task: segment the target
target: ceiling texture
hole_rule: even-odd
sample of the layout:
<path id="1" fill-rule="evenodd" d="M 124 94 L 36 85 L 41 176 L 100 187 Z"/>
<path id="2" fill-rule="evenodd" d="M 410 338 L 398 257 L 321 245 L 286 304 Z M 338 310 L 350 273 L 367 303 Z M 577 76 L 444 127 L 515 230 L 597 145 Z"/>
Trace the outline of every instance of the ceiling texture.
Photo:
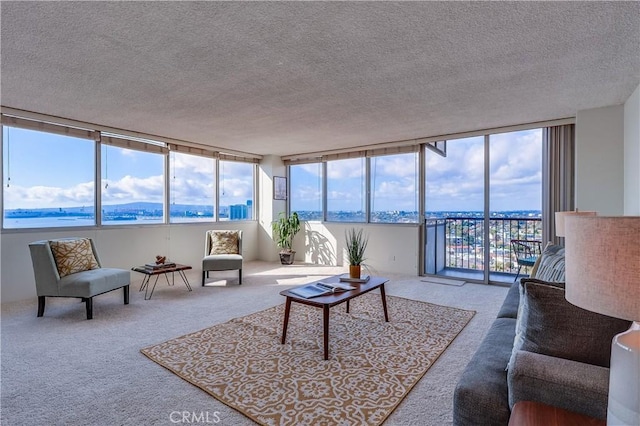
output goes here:
<path id="1" fill-rule="evenodd" d="M 1 1 L 1 62 L 0 101 L 3 106 L 247 153 L 279 156 L 355 147 L 571 117 L 579 110 L 623 103 L 640 83 L 640 2 L 126 2 L 21 2 Z"/>

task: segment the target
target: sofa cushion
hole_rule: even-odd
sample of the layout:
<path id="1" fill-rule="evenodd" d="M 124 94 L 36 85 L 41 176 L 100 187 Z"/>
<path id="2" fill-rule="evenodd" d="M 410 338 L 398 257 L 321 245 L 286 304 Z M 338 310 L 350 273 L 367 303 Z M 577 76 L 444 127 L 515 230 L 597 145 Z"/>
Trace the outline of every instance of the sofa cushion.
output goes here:
<path id="1" fill-rule="evenodd" d="M 526 351 L 518 351 L 515 356 L 512 367 L 507 374 L 509 394 L 509 404 L 512 408 L 518 401 L 535 401 L 554 406 L 600 419 L 606 419 L 608 397 L 609 369 L 607 368 Z"/>
<path id="2" fill-rule="evenodd" d="M 631 323 L 627 321 L 610 317 L 582 309 L 566 301 L 564 288 L 535 280 L 522 280 L 523 294 L 523 307 L 520 324 L 522 339 L 520 347 L 517 338 L 514 344 L 514 352 L 518 349 L 605 367 L 609 367 L 611 342 L 615 335 L 628 329 Z"/>
<path id="3" fill-rule="evenodd" d="M 94 255 L 90 240 L 85 237 L 80 239 L 58 240 L 49 241 L 50 246 L 60 278 L 76 273 L 100 268 L 100 267 Z"/>
<path id="4" fill-rule="evenodd" d="M 238 254 L 238 235 L 237 231 L 218 231 L 210 233 L 211 242 L 210 247 L 211 247 L 209 255 L 230 254 Z"/>

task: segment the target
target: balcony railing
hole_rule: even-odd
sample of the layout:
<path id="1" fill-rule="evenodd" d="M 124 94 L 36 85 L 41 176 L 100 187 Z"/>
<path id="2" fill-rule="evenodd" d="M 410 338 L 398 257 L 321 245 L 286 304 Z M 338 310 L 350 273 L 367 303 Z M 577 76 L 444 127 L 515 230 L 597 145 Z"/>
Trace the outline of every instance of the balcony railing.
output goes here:
<path id="1" fill-rule="evenodd" d="M 447 268 L 452 268 L 474 270 L 485 270 L 484 219 L 476 217 L 447 217 L 426 219 L 426 273 L 431 274 L 436 274 Z M 542 223 L 540 218 L 490 218 L 489 223 L 489 271 L 516 275 L 518 267 L 510 242 L 512 239 L 531 240 L 542 240 Z M 523 268 L 522 273 L 529 273 Z"/>

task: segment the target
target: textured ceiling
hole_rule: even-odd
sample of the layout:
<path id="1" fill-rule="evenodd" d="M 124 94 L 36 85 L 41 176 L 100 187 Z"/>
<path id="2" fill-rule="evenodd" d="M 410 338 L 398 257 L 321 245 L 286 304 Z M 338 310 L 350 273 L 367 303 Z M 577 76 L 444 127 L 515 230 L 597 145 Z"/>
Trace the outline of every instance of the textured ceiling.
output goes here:
<path id="1" fill-rule="evenodd" d="M 251 153 L 286 155 L 425 137 L 574 116 L 577 110 L 623 103 L 640 82 L 640 2 L 114 2 L 1 2 L 1 104 L 6 106 Z"/>

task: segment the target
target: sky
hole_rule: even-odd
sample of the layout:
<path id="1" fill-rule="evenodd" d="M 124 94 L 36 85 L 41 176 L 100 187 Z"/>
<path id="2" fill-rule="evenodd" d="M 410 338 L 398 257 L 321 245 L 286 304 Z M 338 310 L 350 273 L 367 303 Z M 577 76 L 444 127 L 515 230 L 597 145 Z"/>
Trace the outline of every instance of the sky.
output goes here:
<path id="1" fill-rule="evenodd" d="M 490 207 L 492 211 L 527 210 L 541 210 L 542 197 L 541 191 L 542 133 L 540 129 L 491 135 L 490 140 Z M 482 211 L 484 200 L 484 136 L 447 141 L 447 157 L 442 157 L 428 150 L 426 164 L 426 211 Z M 372 173 L 375 177 L 373 188 L 373 211 L 384 211 L 397 210 L 412 211 L 417 210 L 417 192 L 415 176 L 418 172 L 415 157 L 409 153 L 382 157 L 372 157 Z M 327 169 L 328 177 L 328 207 L 358 209 L 362 205 L 361 190 L 364 186 L 363 165 L 365 159 L 351 159 L 331 162 Z M 322 169 L 316 164 L 297 165 L 294 176 L 299 185 L 292 189 L 292 202 L 297 210 L 321 210 L 318 197 L 322 190 L 319 178 Z"/>
<path id="2" fill-rule="evenodd" d="M 3 127 L 3 188 L 5 209 L 53 207 L 75 207 L 93 204 L 93 166 L 85 159 L 93 157 L 93 141 L 84 140 L 14 128 Z M 490 135 L 490 207 L 492 211 L 519 210 L 541 210 L 541 129 Z M 446 158 L 427 151 L 426 186 L 427 211 L 465 211 L 482 210 L 484 163 L 483 136 L 448 141 Z M 103 145 L 102 172 L 103 204 L 117 204 L 136 201 L 162 202 L 164 188 L 162 176 L 164 167 L 162 157 L 154 154 Z M 418 165 L 413 154 L 372 157 L 373 193 L 373 211 L 417 210 L 416 180 Z M 172 153 L 170 174 L 172 204 L 213 204 L 213 160 L 186 154 Z M 328 205 L 330 210 L 363 210 L 364 158 L 329 162 L 328 168 Z M 252 197 L 251 163 L 223 162 L 221 169 L 221 205 L 244 204 Z M 294 210 L 320 210 L 321 206 L 318 195 L 322 189 L 318 164 L 295 166 L 291 196 Z"/>

